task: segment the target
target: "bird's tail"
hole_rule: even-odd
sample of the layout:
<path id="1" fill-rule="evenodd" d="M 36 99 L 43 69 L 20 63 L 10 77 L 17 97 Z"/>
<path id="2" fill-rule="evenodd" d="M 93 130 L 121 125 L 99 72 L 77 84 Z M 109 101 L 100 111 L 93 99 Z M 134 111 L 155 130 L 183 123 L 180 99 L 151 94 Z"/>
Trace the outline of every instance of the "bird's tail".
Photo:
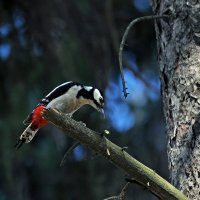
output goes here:
<path id="1" fill-rule="evenodd" d="M 21 135 L 16 145 L 15 146 L 16 149 L 18 150 L 23 144 L 24 143 L 29 143 L 33 138 L 37 132 L 39 128 L 35 126 L 32 125 L 32 122 L 25 130 Z"/>

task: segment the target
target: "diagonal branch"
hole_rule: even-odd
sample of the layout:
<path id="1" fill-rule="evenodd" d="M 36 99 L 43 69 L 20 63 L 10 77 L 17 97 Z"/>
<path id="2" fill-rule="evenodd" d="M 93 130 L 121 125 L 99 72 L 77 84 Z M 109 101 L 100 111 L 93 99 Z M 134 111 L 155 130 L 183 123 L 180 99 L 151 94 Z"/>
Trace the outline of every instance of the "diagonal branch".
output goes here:
<path id="1" fill-rule="evenodd" d="M 44 111 L 43 117 L 49 121 L 54 124 L 60 129 L 64 131 L 67 135 L 77 140 L 82 144 L 96 152 L 101 155 L 110 162 L 116 166 L 121 169 L 136 180 L 140 184 L 144 186 L 154 194 L 162 199 L 179 200 L 188 200 L 188 198 L 182 193 L 152 170 L 141 163 L 128 154 L 127 152 L 106 138 L 101 136 L 101 134 L 94 131 L 86 127 L 65 115 L 57 112 L 51 109 Z M 109 149 L 109 156 L 107 153 L 107 149 Z"/>

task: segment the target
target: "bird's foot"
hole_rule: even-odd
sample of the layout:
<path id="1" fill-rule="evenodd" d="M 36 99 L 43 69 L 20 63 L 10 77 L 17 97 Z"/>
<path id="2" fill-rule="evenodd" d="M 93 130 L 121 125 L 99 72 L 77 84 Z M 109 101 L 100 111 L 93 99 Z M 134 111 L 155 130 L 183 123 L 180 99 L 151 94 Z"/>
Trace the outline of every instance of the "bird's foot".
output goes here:
<path id="1" fill-rule="evenodd" d="M 60 114 L 61 114 L 61 112 L 55 108 L 45 108 L 40 112 L 43 120 L 44 119 L 45 119 L 43 116 L 44 113 L 48 110 L 52 110 L 57 113 Z"/>
<path id="2" fill-rule="evenodd" d="M 66 113 L 64 115 L 71 118 L 72 116 L 72 114 Z"/>
<path id="3" fill-rule="evenodd" d="M 101 133 L 100 136 L 103 137 L 106 135 L 109 135 L 111 133 L 107 130 L 103 130 L 105 131 Z"/>
<path id="4" fill-rule="evenodd" d="M 78 123 L 85 127 L 86 127 L 86 124 L 81 121 L 78 122 Z"/>

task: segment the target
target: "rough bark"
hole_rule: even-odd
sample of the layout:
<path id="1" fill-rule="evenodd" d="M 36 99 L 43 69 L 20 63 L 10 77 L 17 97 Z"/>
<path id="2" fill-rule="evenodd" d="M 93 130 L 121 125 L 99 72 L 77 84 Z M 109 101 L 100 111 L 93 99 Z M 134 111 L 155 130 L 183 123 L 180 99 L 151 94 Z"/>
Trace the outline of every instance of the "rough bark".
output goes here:
<path id="1" fill-rule="evenodd" d="M 91 149 L 97 153 L 105 157 L 109 161 L 121 169 L 136 181 L 161 199 L 166 200 L 166 199 L 175 200 L 187 200 L 188 198 L 182 193 L 174 187 L 161 177 L 154 171 L 144 165 L 132 157 L 123 149 L 110 141 L 101 134 L 94 131 L 82 125 L 82 123 L 76 121 L 63 114 L 56 112 L 51 109 L 47 109 L 43 115 L 46 119 L 54 124 L 59 128 L 63 130 L 68 136 L 72 137 L 77 140 L 82 144 Z"/>
<path id="2" fill-rule="evenodd" d="M 200 199 L 200 46 L 199 48 L 200 40 L 199 34 L 200 30 L 200 5 L 199 1 L 193 0 L 162 0 L 152 0 L 152 6 L 155 14 L 169 14 L 174 15 L 170 21 L 164 20 L 160 20 L 156 22 L 156 27 L 158 55 L 160 66 L 160 72 L 162 87 L 162 92 L 166 121 L 168 140 L 168 157 L 172 183 L 191 199 Z"/>

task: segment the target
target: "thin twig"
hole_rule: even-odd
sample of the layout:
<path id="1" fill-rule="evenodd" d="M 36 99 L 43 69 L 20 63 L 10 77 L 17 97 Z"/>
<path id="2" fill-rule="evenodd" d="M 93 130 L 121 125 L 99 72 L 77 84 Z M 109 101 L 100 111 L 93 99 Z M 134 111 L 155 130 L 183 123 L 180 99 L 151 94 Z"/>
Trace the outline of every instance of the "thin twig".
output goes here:
<path id="1" fill-rule="evenodd" d="M 137 18 L 131 21 L 127 27 L 124 33 L 120 44 L 119 51 L 119 61 L 120 73 L 122 82 L 124 97 L 126 98 L 128 96 L 126 84 L 124 76 L 123 67 L 123 60 L 122 62 L 123 56 L 123 51 L 126 40 L 129 32 L 132 27 L 137 23 L 142 21 L 158 19 L 164 18 L 168 18 L 170 16 L 166 15 L 151 15 L 149 16 L 145 16 Z"/>
<path id="2" fill-rule="evenodd" d="M 160 91 L 149 82 L 151 81 L 149 81 L 142 76 L 142 74 L 139 74 L 141 73 L 132 67 L 131 66 L 126 57 L 124 60 L 124 61 L 126 68 L 130 70 L 133 75 L 139 79 L 137 80 L 139 80 L 143 83 L 145 87 L 149 89 L 156 94 L 159 94 Z"/>
<path id="3" fill-rule="evenodd" d="M 109 197 L 103 200 L 119 200 L 119 196 L 111 196 L 113 197 Z"/>
<path id="4" fill-rule="evenodd" d="M 127 191 L 130 184 L 130 182 L 126 183 L 125 185 L 122 189 L 119 195 L 110 197 L 103 200 L 125 200 L 125 196 Z"/>
<path id="5" fill-rule="evenodd" d="M 126 183 L 124 187 L 123 187 L 121 192 L 119 196 L 119 199 L 121 200 L 125 200 L 125 196 L 127 192 L 128 188 L 130 184 L 130 182 Z"/>
<path id="6" fill-rule="evenodd" d="M 161 199 L 159 196 L 154 193 L 153 194 L 151 190 L 150 190 L 146 187 L 145 187 L 137 182 L 135 179 L 131 178 L 126 178 L 125 180 L 129 183 L 133 183 L 143 187 L 146 191 L 147 190 L 159 199 Z M 147 184 L 148 187 L 149 183 L 149 181 Z"/>
<path id="7" fill-rule="evenodd" d="M 130 182 L 126 183 L 124 187 L 122 189 L 119 195 L 110 197 L 103 200 L 125 200 L 125 196 L 127 192 L 128 188 L 130 184 Z"/>
<path id="8" fill-rule="evenodd" d="M 76 147 L 80 145 L 80 142 L 77 141 L 73 143 L 72 146 L 69 147 L 63 157 L 61 161 L 60 166 L 61 167 L 65 164 L 66 160 L 69 155 Z"/>
<path id="9" fill-rule="evenodd" d="M 109 31 L 111 36 L 113 48 L 116 52 L 118 55 L 119 49 L 119 37 L 114 20 L 113 11 L 113 0 L 108 0 L 110 1 L 106 1 L 106 15 L 108 26 Z M 142 75 L 133 68 L 132 68 L 130 63 L 128 61 L 126 57 L 123 62 L 126 67 L 131 70 L 131 71 L 134 75 L 136 77 L 141 81 L 142 81 L 146 88 L 151 89 L 154 93 L 158 94 L 159 92 L 149 81 L 142 77 Z"/>

